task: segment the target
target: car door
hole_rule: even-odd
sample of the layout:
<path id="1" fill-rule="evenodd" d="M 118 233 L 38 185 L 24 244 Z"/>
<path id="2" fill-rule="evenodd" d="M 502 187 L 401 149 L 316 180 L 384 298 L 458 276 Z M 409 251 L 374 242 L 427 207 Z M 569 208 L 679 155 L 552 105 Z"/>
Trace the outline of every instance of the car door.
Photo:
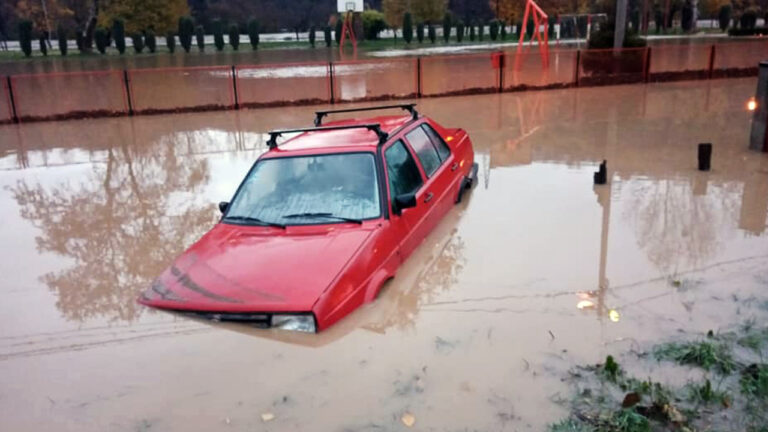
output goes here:
<path id="1" fill-rule="evenodd" d="M 454 186 L 457 173 L 454 162 L 454 157 L 449 149 L 442 140 L 436 141 L 439 137 L 428 124 L 423 123 L 405 134 L 406 140 L 416 155 L 426 178 L 423 203 L 427 205 L 426 236 L 439 222 L 445 214 L 449 211 L 455 200 L 455 194 L 457 190 Z"/>
<path id="2" fill-rule="evenodd" d="M 416 197 L 416 205 L 411 208 L 403 209 L 397 212 L 391 211 L 390 222 L 395 233 L 400 236 L 399 250 L 403 260 L 414 251 L 423 239 L 428 228 L 424 226 L 428 211 L 428 203 L 424 203 L 425 194 L 424 189 L 424 179 L 413 155 L 402 140 L 397 140 L 384 149 L 383 156 L 387 178 L 388 200 L 389 208 L 392 209 L 395 197 L 402 194 L 414 193 Z"/>

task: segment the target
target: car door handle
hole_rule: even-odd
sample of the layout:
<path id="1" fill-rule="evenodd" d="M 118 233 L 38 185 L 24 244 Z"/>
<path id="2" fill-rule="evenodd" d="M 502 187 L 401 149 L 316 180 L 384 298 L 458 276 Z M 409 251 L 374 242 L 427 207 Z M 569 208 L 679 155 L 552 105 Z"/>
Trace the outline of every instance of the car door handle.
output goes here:
<path id="1" fill-rule="evenodd" d="M 434 195 L 432 192 L 430 192 L 426 194 L 424 201 L 424 203 L 429 203 L 432 199 Z"/>
<path id="2" fill-rule="evenodd" d="M 459 167 L 459 163 L 458 162 L 454 162 L 456 163 L 453 163 L 451 167 L 451 171 L 455 171 Z"/>

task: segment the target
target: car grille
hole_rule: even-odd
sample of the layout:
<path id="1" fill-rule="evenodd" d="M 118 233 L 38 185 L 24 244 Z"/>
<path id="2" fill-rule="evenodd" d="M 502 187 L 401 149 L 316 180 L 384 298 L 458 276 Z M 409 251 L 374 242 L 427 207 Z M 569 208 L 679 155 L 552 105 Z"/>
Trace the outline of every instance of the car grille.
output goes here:
<path id="1" fill-rule="evenodd" d="M 235 322 L 249 324 L 259 328 L 269 328 L 271 321 L 271 314 L 265 313 L 240 313 L 218 312 L 203 312 L 201 311 L 189 312 L 188 311 L 183 313 L 188 316 L 198 318 L 219 322 Z"/>

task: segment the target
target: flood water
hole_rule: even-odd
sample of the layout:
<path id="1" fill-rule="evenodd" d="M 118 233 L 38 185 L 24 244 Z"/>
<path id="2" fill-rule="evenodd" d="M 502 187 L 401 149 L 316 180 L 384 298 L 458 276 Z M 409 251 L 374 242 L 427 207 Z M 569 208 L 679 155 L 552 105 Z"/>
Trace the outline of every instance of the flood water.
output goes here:
<path id="1" fill-rule="evenodd" d="M 768 299 L 768 155 L 746 150 L 751 116 L 744 104 L 756 89 L 755 78 L 425 99 L 418 101 L 420 110 L 448 127 L 464 127 L 473 139 L 480 168 L 478 184 L 464 202 L 453 209 L 402 268 L 380 297 L 320 335 L 305 335 L 199 322 L 137 306 L 134 298 L 174 257 L 217 222 L 216 203 L 228 199 L 256 157 L 264 150 L 268 129 L 311 124 L 313 107 L 268 109 L 27 124 L 0 127 L 0 296 L 0 414 L 4 430 L 112 431 L 267 430 L 377 431 L 406 429 L 399 419 L 407 411 L 415 416 L 414 430 L 541 430 L 567 413 L 553 401 L 569 392 L 560 379 L 572 365 L 599 361 L 616 350 L 638 349 L 658 341 L 730 325 L 749 317 L 768 318 L 759 305 Z M 696 144 L 714 143 L 711 172 L 696 171 Z M 592 174 L 603 159 L 608 161 L 609 185 L 593 187 Z M 276 418 L 264 423 L 265 412 Z"/>

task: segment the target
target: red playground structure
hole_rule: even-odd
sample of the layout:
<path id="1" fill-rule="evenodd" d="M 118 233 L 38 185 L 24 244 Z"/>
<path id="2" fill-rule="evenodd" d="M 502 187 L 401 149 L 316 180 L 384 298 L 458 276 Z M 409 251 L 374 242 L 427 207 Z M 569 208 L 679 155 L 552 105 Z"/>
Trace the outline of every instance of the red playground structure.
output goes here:
<path id="1" fill-rule="evenodd" d="M 353 26 L 354 13 L 352 10 L 348 10 L 345 14 L 342 29 L 339 50 L 343 54 L 345 40 L 348 38 L 353 48 L 353 53 L 356 53 L 357 43 Z"/>
<path id="2" fill-rule="evenodd" d="M 519 60 L 524 44 L 524 39 L 529 21 L 529 17 L 532 18 L 534 29 L 533 34 L 529 42 L 529 51 L 534 39 L 538 41 L 539 48 L 542 58 L 542 67 L 548 68 L 549 52 L 548 47 L 549 39 L 548 41 L 549 23 L 547 14 L 532 0 L 527 0 L 522 23 L 523 27 L 520 33 L 520 37 L 518 45 L 515 65 L 515 69 L 519 70 Z M 543 32 L 540 30 L 543 25 Z"/>

